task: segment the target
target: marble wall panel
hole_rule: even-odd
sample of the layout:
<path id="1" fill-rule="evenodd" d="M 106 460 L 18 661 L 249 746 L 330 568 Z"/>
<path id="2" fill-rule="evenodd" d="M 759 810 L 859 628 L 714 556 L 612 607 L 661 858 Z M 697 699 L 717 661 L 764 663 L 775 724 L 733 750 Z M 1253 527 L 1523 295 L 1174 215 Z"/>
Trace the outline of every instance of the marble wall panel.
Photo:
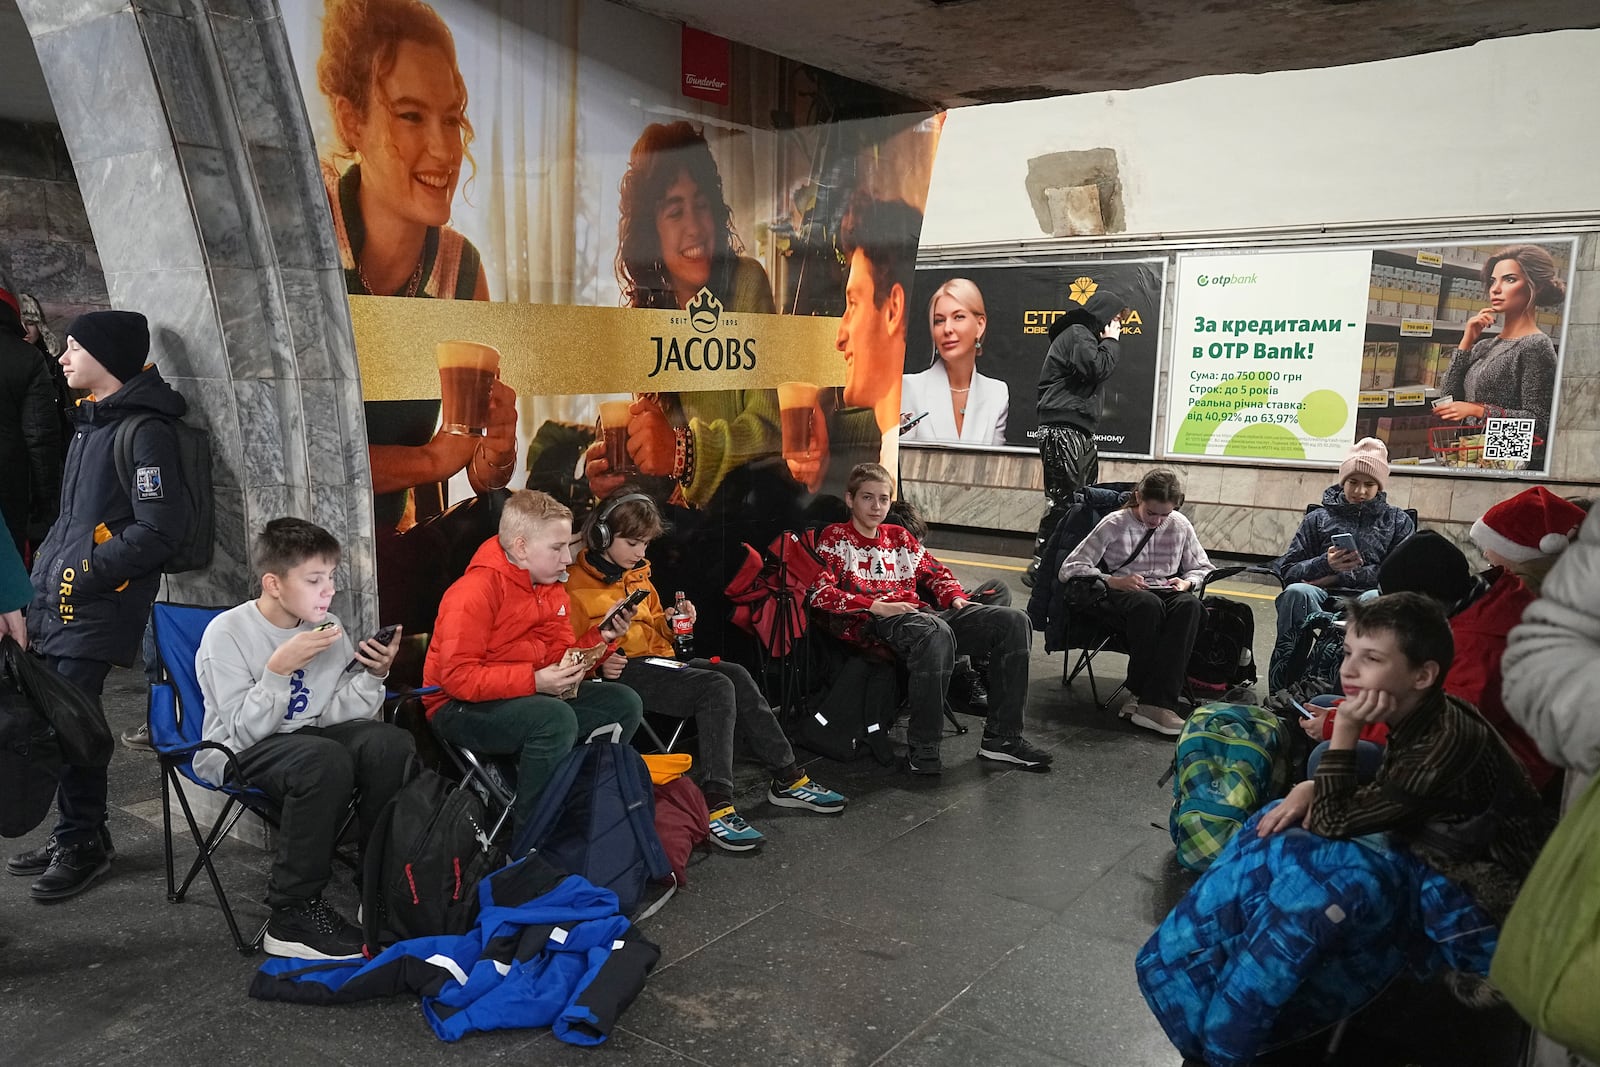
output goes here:
<path id="1" fill-rule="evenodd" d="M 213 267 L 254 269 L 261 261 L 260 253 L 269 248 L 264 229 L 258 236 L 252 233 L 241 207 L 241 199 L 230 155 L 223 149 L 181 143 L 176 150 L 188 184 L 207 261 Z"/>
<path id="2" fill-rule="evenodd" d="M 107 283 L 92 245 L 68 241 L 32 238 L 19 241 L 5 241 L 9 278 L 20 288 L 32 293 L 45 305 L 48 314 L 50 304 L 94 305 L 103 306 L 108 303 Z"/>
<path id="3" fill-rule="evenodd" d="M 75 176 L 69 172 L 69 180 L 41 182 L 45 195 L 49 232 L 57 239 L 93 246 L 93 235 Z"/>
<path id="4" fill-rule="evenodd" d="M 46 186 L 53 183 L 30 178 L 0 177 L 0 231 L 12 238 L 47 238 L 53 236 L 49 226 L 48 204 Z"/>
<path id="5" fill-rule="evenodd" d="M 1592 271 L 1576 271 L 1574 290 L 1569 296 L 1568 309 L 1568 323 L 1589 325 L 1600 323 L 1600 273 Z"/>
<path id="6" fill-rule="evenodd" d="M 1184 485 L 1186 500 L 1200 502 L 1220 503 L 1225 499 L 1222 492 L 1223 468 L 1218 466 L 1191 466 L 1181 474 Z"/>
<path id="7" fill-rule="evenodd" d="M 280 267 L 313 269 L 327 263 L 316 254 L 323 247 L 307 217 L 315 200 L 302 186 L 300 170 L 294 158 L 286 151 L 264 145 L 251 145 L 250 156 L 259 188 L 273 191 L 262 200 L 277 262 Z M 315 192 L 316 197 L 326 198 L 319 188 Z"/>
<path id="8" fill-rule="evenodd" d="M 172 270 L 204 266 L 188 195 L 171 143 L 165 147 L 79 162 L 77 168 L 85 206 L 91 219 L 105 222 L 95 230 L 96 246 L 105 272 Z"/>
<path id="9" fill-rule="evenodd" d="M 273 518 L 289 516 L 310 520 L 311 510 L 310 493 L 284 484 L 271 484 L 263 482 L 251 485 L 244 491 L 245 530 L 251 539 Z"/>
<path id="10" fill-rule="evenodd" d="M 226 354 L 231 376 L 236 379 L 267 379 L 279 376 L 284 356 L 273 349 L 273 334 L 262 305 L 262 275 L 257 270 L 215 267 L 211 271 L 212 295 L 223 333 L 227 340 Z"/>
<path id="11" fill-rule="evenodd" d="M 340 440 L 343 451 L 343 463 L 344 475 L 340 482 L 363 492 L 355 494 L 370 504 L 365 495 L 371 485 L 370 465 L 366 439 L 366 424 L 359 382 L 347 379 L 330 382 L 330 386 L 334 394 L 340 426 Z M 371 527 L 370 512 L 359 524 L 364 530 Z"/>
<path id="12" fill-rule="evenodd" d="M 327 262 L 333 264 L 313 271 L 322 300 L 324 337 L 333 376 L 359 381 L 360 371 L 354 342 L 344 275 L 338 264 L 337 255 L 333 255 Z"/>
<path id="13" fill-rule="evenodd" d="M 336 377 L 326 341 L 325 310 L 316 273 L 310 270 L 286 269 L 279 273 L 283 291 L 285 316 L 295 355 L 296 376 L 303 380 L 324 380 Z"/>
<path id="14" fill-rule="evenodd" d="M 202 146 L 218 148 L 222 145 L 212 108 L 214 94 L 209 75 L 203 64 L 202 54 L 193 19 L 155 12 L 140 12 L 140 27 L 144 34 L 174 140 L 181 145 Z"/>
<path id="15" fill-rule="evenodd" d="M 1600 483 L 1600 431 L 1589 429 L 1564 430 L 1558 438 L 1558 449 L 1552 465 L 1552 473 L 1555 477 L 1573 482 L 1593 484 Z"/>
<path id="16" fill-rule="evenodd" d="M 137 271 L 108 274 L 106 280 L 112 306 L 144 312 L 150 324 L 152 355 L 165 374 L 196 378 L 225 378 L 229 374 L 222 334 L 210 296 L 209 278 L 202 268 L 161 271 Z"/>
<path id="17" fill-rule="evenodd" d="M 282 406 L 279 383 L 269 380 L 240 380 L 233 382 L 240 427 L 239 443 L 243 453 L 243 482 L 248 489 L 289 483 L 302 484 L 303 466 L 296 470 L 290 459 L 290 433 Z M 302 477 L 291 478 L 291 473 Z"/>
<path id="18" fill-rule="evenodd" d="M 1415 509 L 1418 513 L 1419 520 L 1424 526 L 1434 522 L 1448 520 L 1453 492 L 1452 480 L 1448 478 L 1416 475 L 1408 477 L 1391 476 L 1391 487 L 1404 493 L 1406 503 L 1396 505 Z"/>
<path id="19" fill-rule="evenodd" d="M 87 160 L 128 155 L 162 147 L 170 149 L 171 137 L 150 71 L 150 62 L 135 14 L 125 4 L 122 10 L 77 22 L 50 33 L 34 27 L 34 18 L 28 18 L 39 60 L 46 79 L 57 118 L 79 167 Z"/>
<path id="20" fill-rule="evenodd" d="M 1567 376 L 1562 380 L 1557 423 L 1558 430 L 1579 429 L 1600 429 L 1600 377 L 1590 376 Z M 1558 433 L 1555 443 L 1558 453 L 1572 451 L 1565 441 L 1564 433 Z"/>
<path id="21" fill-rule="evenodd" d="M 1568 325 L 1566 333 L 1566 345 L 1562 357 L 1562 373 L 1567 376 L 1585 376 L 1600 375 L 1600 325 Z M 1600 284 L 1599 276 L 1594 284 Z"/>
<path id="22" fill-rule="evenodd" d="M 272 73 L 262 61 L 261 41 L 254 21 L 224 13 L 212 15 L 209 20 L 219 58 L 229 83 L 236 125 L 247 144 L 280 147 L 285 143 L 284 126 L 276 104 L 282 90 L 272 82 Z M 295 83 L 291 77 L 284 84 L 292 87 Z"/>
<path id="23" fill-rule="evenodd" d="M 333 486 L 341 495 L 348 492 L 346 481 L 348 468 L 344 438 L 345 427 L 341 414 L 341 403 L 335 383 L 324 381 L 304 381 L 300 383 L 307 468 L 311 486 Z M 338 529 L 344 529 L 342 521 Z"/>
<path id="24" fill-rule="evenodd" d="M 253 534 L 246 521 L 245 493 L 237 488 L 217 487 L 213 493 L 216 538 L 211 565 L 206 570 L 166 576 L 164 594 L 169 599 L 187 603 L 231 606 L 255 595 L 257 590 L 251 574 L 249 557 L 250 539 Z"/>
<path id="25" fill-rule="evenodd" d="M 163 375 L 189 402 L 189 410 L 186 419 L 190 424 L 207 430 L 212 437 L 213 465 L 213 482 L 215 487 L 237 489 L 244 485 L 243 454 L 239 447 L 242 438 L 234 388 L 228 380 L 216 378 L 198 378 L 169 375 L 163 370 Z"/>

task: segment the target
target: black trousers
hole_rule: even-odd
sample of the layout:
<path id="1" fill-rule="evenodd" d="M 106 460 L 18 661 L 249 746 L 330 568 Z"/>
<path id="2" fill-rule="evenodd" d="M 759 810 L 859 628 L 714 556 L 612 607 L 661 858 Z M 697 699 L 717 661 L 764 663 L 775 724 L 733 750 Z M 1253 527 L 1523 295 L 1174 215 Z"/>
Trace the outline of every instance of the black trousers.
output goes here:
<path id="1" fill-rule="evenodd" d="M 411 735 L 398 727 L 368 719 L 271 735 L 238 755 L 238 762 L 247 780 L 281 805 L 277 850 L 268 882 L 266 901 L 273 908 L 302 904 L 321 895 L 331 876 L 331 863 L 340 824 L 354 790 L 360 789 L 357 813 L 363 853 L 379 812 L 400 788 L 408 757 L 415 751 Z"/>
<path id="2" fill-rule="evenodd" d="M 53 835 L 58 844 L 65 846 L 85 845 L 97 841 L 106 822 L 108 781 L 106 767 L 62 766 L 57 789 L 58 820 Z M 110 664 L 105 662 L 67 657 L 47 656 L 46 663 L 60 675 L 92 697 L 98 707 Z"/>
<path id="3" fill-rule="evenodd" d="M 1204 612 L 1201 602 L 1191 593 L 1109 590 L 1107 597 L 1095 607 L 1101 618 L 1124 634 L 1129 650 L 1128 686 L 1141 703 L 1176 711 L 1186 675 L 1186 669 Z"/>
<path id="4" fill-rule="evenodd" d="M 1047 500 L 1047 511 L 1039 525 L 1034 552 L 1036 557 L 1071 506 L 1075 490 L 1098 481 L 1099 473 L 1097 447 L 1092 434 L 1064 425 L 1039 426 L 1037 440 L 1043 467 L 1044 488 Z"/>
<path id="5" fill-rule="evenodd" d="M 921 611 L 873 618 L 869 632 L 890 647 L 908 670 L 910 707 L 908 740 L 914 744 L 938 744 L 941 738 L 944 701 L 957 654 L 988 658 L 989 714 L 984 733 L 1006 737 L 1020 736 L 1028 686 L 1028 658 L 1032 627 L 1027 615 L 1018 609 L 969 603 L 967 607 L 937 612 Z"/>

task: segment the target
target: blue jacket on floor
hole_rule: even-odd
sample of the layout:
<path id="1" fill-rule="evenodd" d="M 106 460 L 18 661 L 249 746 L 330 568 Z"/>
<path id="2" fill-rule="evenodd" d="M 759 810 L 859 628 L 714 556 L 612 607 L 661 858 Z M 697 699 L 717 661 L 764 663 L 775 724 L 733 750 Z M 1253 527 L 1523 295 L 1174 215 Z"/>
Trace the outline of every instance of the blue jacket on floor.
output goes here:
<path id="1" fill-rule="evenodd" d="M 1340 841 L 1295 828 L 1258 839 L 1256 825 L 1273 803 L 1250 818 L 1138 953 L 1135 966 L 1142 994 L 1175 1047 L 1185 1056 L 1215 1067 L 1244 1067 L 1267 1049 L 1306 1037 L 1361 1009 L 1408 967 L 1420 978 L 1448 969 L 1486 976 L 1499 930 L 1464 890 L 1379 833 Z"/>
<path id="2" fill-rule="evenodd" d="M 576 1045 L 599 1045 L 638 992 L 660 956 L 659 948 L 632 929 L 628 919 L 618 913 L 616 895 L 577 876 L 568 876 L 553 889 L 518 906 L 500 906 L 493 901 L 496 881 L 514 877 L 526 858 L 479 882 L 480 910 L 476 927 L 461 935 L 418 938 L 399 942 L 369 961 L 266 960 L 252 981 L 250 995 L 258 999 L 321 1004 L 338 1004 L 407 992 L 421 994 L 424 1016 L 439 1038 L 452 1042 L 471 1032 L 550 1026 L 558 1039 Z"/>

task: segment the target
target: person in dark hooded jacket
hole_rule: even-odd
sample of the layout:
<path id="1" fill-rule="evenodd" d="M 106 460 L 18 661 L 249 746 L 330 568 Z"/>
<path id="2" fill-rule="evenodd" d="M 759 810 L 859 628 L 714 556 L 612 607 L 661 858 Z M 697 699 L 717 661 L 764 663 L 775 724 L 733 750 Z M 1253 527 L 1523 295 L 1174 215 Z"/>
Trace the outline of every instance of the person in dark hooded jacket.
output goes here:
<path id="1" fill-rule="evenodd" d="M 58 673 L 98 700 L 111 665 L 131 665 L 139 653 L 142 634 L 160 582 L 161 568 L 186 533 L 179 448 L 173 422 L 186 412 L 186 401 L 146 362 L 150 339 L 145 316 L 129 311 L 99 311 L 80 316 L 69 326 L 67 346 L 60 359 L 71 387 L 91 393 L 78 407 L 75 433 L 67 453 L 58 518 L 38 550 L 31 575 L 34 593 L 27 619 L 31 644 Z M 65 766 L 57 789 L 58 822 L 48 843 L 12 857 L 5 867 L 16 876 L 39 875 L 29 890 L 33 898 L 47 901 L 72 897 L 109 872 L 114 853 L 106 827 L 107 776 L 105 767 Z M 145 412 L 161 416 L 140 422 L 131 438 L 132 485 L 121 482 L 115 461 L 118 423 Z"/>
<path id="2" fill-rule="evenodd" d="M 1286 586 L 1276 599 L 1277 631 L 1269 677 L 1280 659 L 1293 653 L 1301 623 L 1313 612 L 1322 611 L 1331 600 L 1378 593 L 1380 563 L 1415 530 L 1415 523 L 1407 512 L 1388 503 L 1385 486 L 1389 472 L 1386 444 L 1374 438 L 1365 438 L 1352 445 L 1340 468 L 1340 482 L 1325 489 L 1321 506 L 1307 513 L 1287 550 L 1270 565 Z M 1351 534 L 1357 547 L 1353 552 L 1333 545 L 1335 534 Z"/>
<path id="3" fill-rule="evenodd" d="M 58 431 L 57 399 L 48 361 L 26 338 L 20 315 L 20 301 L 9 291 L 0 287 L 0 470 L 7 472 L 0 480 L 0 513 L 19 554 L 27 561 L 29 548 L 38 546 L 56 517 L 63 459 L 62 441 Z"/>
<path id="4" fill-rule="evenodd" d="M 1043 468 L 1047 510 L 1038 528 L 1033 557 L 1023 582 L 1032 586 L 1044 544 L 1072 504 L 1075 490 L 1098 481 L 1098 455 L 1095 436 L 1103 406 L 1103 388 L 1118 364 L 1123 299 L 1111 291 L 1101 287 L 1079 308 L 1074 308 L 1050 325 L 1051 342 L 1040 373 L 1037 404 L 1038 426 L 1037 437 Z"/>

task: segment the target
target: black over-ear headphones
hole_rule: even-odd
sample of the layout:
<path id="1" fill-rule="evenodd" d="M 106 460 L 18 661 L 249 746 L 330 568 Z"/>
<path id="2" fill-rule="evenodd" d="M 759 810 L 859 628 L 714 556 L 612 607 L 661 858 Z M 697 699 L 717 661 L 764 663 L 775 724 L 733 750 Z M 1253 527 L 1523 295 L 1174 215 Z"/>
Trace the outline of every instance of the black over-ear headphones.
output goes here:
<path id="1" fill-rule="evenodd" d="M 585 540 L 587 547 L 596 552 L 604 552 L 614 541 L 614 534 L 606 520 L 616 508 L 630 501 L 641 501 L 647 503 L 654 509 L 656 505 L 652 498 L 642 493 L 633 492 L 620 495 L 608 501 L 601 507 L 592 524 L 589 525 Z"/>

